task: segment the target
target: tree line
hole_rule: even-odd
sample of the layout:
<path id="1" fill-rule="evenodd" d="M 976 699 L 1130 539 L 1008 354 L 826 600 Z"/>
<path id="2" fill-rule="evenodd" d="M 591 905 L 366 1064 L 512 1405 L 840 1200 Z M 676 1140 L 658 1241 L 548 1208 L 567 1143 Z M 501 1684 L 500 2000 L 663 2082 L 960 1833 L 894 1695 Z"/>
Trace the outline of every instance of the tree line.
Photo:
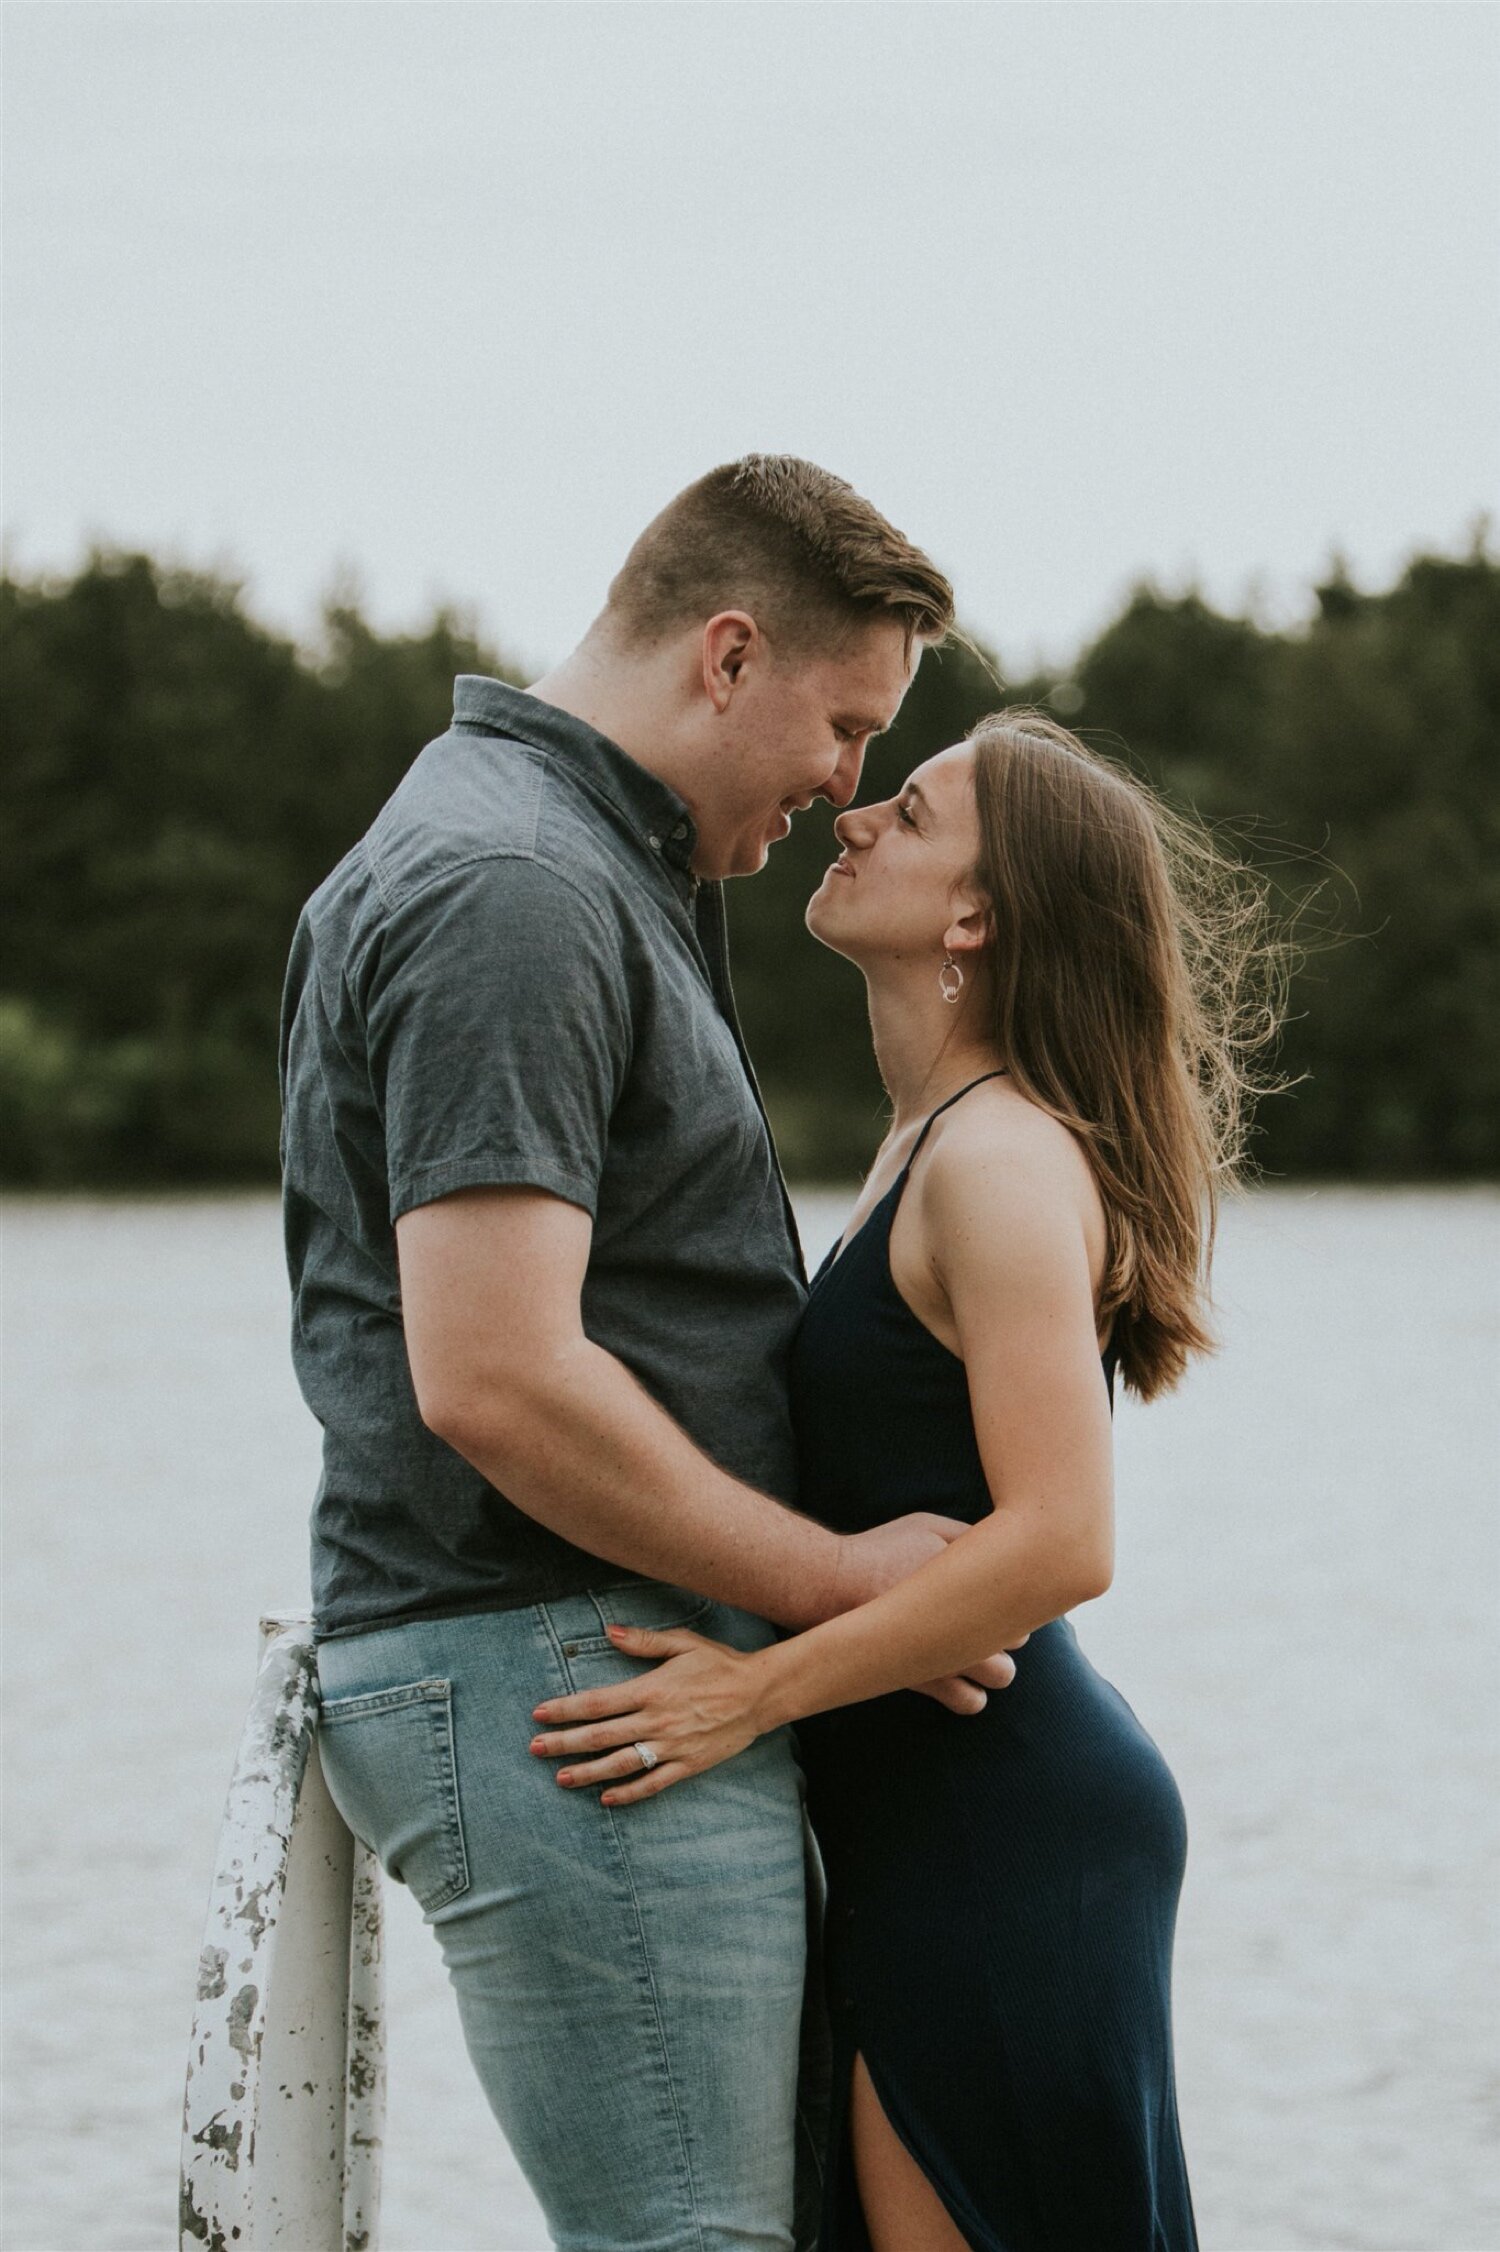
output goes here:
<path id="1" fill-rule="evenodd" d="M 520 677 L 461 614 L 442 609 L 416 634 L 379 634 L 350 597 L 329 601 L 312 651 L 257 622 L 233 579 L 100 550 L 70 579 L 0 578 L 0 866 L 7 912 L 0 976 L 0 1165 L 7 1183 L 48 1188 L 250 1183 L 276 1177 L 277 1019 L 285 956 L 301 902 L 362 832 L 422 745 L 445 727 L 458 671 Z M 1309 622 L 1283 631 L 1144 584 L 1065 671 L 1011 680 L 976 642 L 926 654 L 894 730 L 870 749 L 863 794 L 887 795 L 915 764 L 1003 703 L 1038 703 L 1209 821 L 1265 871 L 1304 944 L 1279 1061 L 1291 1087 L 1263 1104 L 1253 1154 L 1266 1175 L 1433 1180 L 1493 1175 L 1500 1164 L 1500 563 L 1481 527 L 1466 554 L 1417 556 L 1388 590 L 1362 591 L 1339 569 L 1317 588 Z M 857 973 L 806 935 L 801 912 L 834 849 L 831 810 L 819 804 L 774 851 L 764 875 L 729 887 L 739 1010 L 792 1176 L 847 1179 L 867 1164 L 884 1123 Z"/>

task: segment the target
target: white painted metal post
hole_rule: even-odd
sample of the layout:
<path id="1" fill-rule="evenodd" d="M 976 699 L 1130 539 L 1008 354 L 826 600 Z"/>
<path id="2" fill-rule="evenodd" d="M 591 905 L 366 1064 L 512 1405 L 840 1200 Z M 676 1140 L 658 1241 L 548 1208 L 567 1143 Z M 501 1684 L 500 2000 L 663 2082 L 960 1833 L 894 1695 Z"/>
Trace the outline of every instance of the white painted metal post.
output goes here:
<path id="1" fill-rule="evenodd" d="M 376 2252 L 384 2106 L 384 2044 L 381 1987 L 381 1872 L 373 1856 L 351 1836 L 329 1798 L 316 1747 L 317 1682 L 310 1621 L 299 1616 L 263 1619 L 261 1663 L 229 1793 L 211 1896 L 189 2060 L 183 2125 L 179 2246 L 187 2252 Z"/>

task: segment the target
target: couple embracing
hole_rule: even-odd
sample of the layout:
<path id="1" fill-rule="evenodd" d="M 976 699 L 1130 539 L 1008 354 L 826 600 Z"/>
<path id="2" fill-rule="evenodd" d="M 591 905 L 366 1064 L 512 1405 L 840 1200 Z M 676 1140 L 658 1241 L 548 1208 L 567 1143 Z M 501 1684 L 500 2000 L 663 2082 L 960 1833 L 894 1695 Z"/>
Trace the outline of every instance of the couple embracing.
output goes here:
<path id="1" fill-rule="evenodd" d="M 1116 1378 L 1149 1399 L 1202 1350 L 1215 1187 L 1236 1145 L 1239 1086 L 1214 1008 L 1232 978 L 1171 818 L 1147 791 L 1038 714 L 1000 714 L 917 768 L 894 799 L 856 803 L 865 747 L 894 720 L 922 652 L 952 625 L 952 590 L 927 558 L 842 481 L 796 458 L 750 456 L 691 485 L 641 534 L 579 649 L 528 691 L 462 676 L 451 721 L 304 910 L 291 955 L 282 1050 L 285 1194 L 297 1374 L 326 1437 L 312 1536 L 323 1768 L 345 1820 L 415 1894 L 441 1945 L 475 2070 L 563 2252 L 1182 2252 L 1196 2243 L 1173 2085 L 1169 1962 L 1186 1833 L 1174 1780 L 1126 1703 L 1087 1663 L 1065 1614 L 1111 1582 L 1111 1412 Z M 891 1124 L 844 1237 L 810 1281 L 730 991 L 722 882 L 754 872 L 817 796 L 837 806 L 839 852 L 806 910 L 810 931 L 863 970 Z"/>

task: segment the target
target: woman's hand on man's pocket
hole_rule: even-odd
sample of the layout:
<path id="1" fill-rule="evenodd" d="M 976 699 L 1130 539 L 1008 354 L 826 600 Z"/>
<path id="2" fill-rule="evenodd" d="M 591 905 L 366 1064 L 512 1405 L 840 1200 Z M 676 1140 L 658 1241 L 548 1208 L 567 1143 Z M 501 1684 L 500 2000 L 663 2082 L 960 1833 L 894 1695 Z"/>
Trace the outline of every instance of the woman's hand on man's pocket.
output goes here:
<path id="1" fill-rule="evenodd" d="M 683 1628 L 657 1630 L 611 1624 L 608 1639 L 624 1657 L 664 1661 L 622 1682 L 548 1699 L 534 1709 L 533 1719 L 558 1732 L 535 1736 L 529 1748 L 535 1756 L 568 1760 L 555 1779 L 566 1789 L 606 1783 L 602 1804 L 625 1805 L 654 1795 L 739 1753 L 762 1733 L 760 1653 L 746 1653 Z M 646 1768 L 637 1749 L 644 1744 L 655 1761 Z"/>

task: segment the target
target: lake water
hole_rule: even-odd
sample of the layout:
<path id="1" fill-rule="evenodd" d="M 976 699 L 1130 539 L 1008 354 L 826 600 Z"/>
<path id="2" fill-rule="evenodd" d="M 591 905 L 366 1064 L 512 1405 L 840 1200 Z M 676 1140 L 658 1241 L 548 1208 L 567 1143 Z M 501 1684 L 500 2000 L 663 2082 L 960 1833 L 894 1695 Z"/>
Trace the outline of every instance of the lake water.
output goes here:
<path id="1" fill-rule="evenodd" d="M 1083 1642 L 1159 1740 L 1184 1790 L 1192 1839 L 1177 1954 L 1178 2078 L 1206 2252 L 1497 2252 L 1500 2242 L 1495 1940 L 1500 1622 L 1500 1197 L 1488 1192 L 1376 1193 L 1278 1189 L 1229 1210 L 1217 1274 L 1225 1351 L 1165 1403 L 1118 1414 L 1119 1548 L 1114 1589 L 1075 1619 Z M 178 2124 L 195 1970 L 222 1801 L 253 1674 L 260 1612 L 306 1606 L 305 1525 L 317 1444 L 285 1363 L 285 1285 L 274 1201 L 11 1201 L 6 1205 L 8 2073 L 7 2252 L 157 2252 L 174 2243 Z M 470 2080 L 435 1946 L 404 1891 L 389 1887 L 391 2053 L 385 2252 L 544 2252 L 542 2223 Z M 809 1253 L 821 1254 L 850 1199 L 800 1198 Z"/>

